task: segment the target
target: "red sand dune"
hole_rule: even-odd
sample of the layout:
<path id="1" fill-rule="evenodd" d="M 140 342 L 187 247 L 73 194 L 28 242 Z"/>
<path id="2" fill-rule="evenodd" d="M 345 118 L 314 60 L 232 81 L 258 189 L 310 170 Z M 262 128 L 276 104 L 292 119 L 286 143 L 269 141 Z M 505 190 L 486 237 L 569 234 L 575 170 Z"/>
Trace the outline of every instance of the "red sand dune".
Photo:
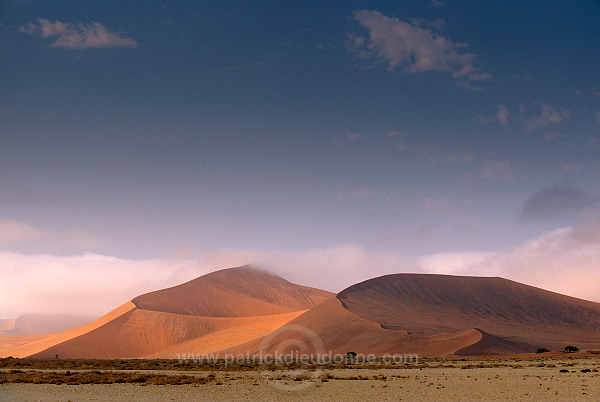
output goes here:
<path id="1" fill-rule="evenodd" d="M 206 353 L 234 346 L 245 341 L 262 336 L 286 323 L 322 301 L 334 295 L 329 292 L 293 284 L 277 276 L 250 267 L 241 267 L 214 272 L 178 286 L 141 295 L 130 302 L 130 308 L 120 314 L 114 314 L 100 325 L 85 328 L 79 327 L 66 334 L 56 334 L 30 342 L 11 350 L 13 356 L 22 355 L 49 359 L 57 355 L 61 358 L 128 358 L 151 357 L 176 357 L 177 353 Z M 0 353 L 8 348 L 0 349 Z"/>
<path id="2" fill-rule="evenodd" d="M 556 347 L 571 342 L 576 342 L 586 347 L 600 344 L 600 304 L 555 293 L 501 278 L 452 276 L 427 274 L 394 274 L 371 279 L 352 286 L 339 293 L 337 297 L 348 310 L 366 319 L 377 322 L 384 328 L 405 330 L 417 335 L 431 335 L 471 328 L 479 328 L 490 333 L 513 337 L 517 340 Z"/>
<path id="3" fill-rule="evenodd" d="M 417 354 L 423 356 L 510 355 L 533 352 L 538 348 L 561 349 L 569 343 L 588 349 L 600 349 L 600 304 L 565 296 L 500 278 L 461 277 L 442 275 L 408 274 L 387 275 L 353 285 L 335 296 L 328 292 L 293 284 L 269 273 L 247 267 L 240 267 L 215 272 L 178 286 L 141 295 L 110 313 L 89 324 L 56 334 L 0 337 L 0 356 L 82 358 L 176 358 L 180 355 L 281 353 L 344 354 L 350 350 L 365 355 Z"/>
<path id="4" fill-rule="evenodd" d="M 322 350 L 336 354 L 354 351 L 358 353 L 379 355 L 412 353 L 429 356 L 514 354 L 534 352 L 539 347 L 559 349 L 571 343 L 588 348 L 600 347 L 600 304 L 566 296 L 500 278 L 489 278 L 418 274 L 395 274 L 372 279 L 352 286 L 339 293 L 336 297 L 310 310 L 268 336 L 227 350 L 232 353 L 317 353 L 315 345 L 322 341 Z M 309 328 L 314 335 L 309 334 L 301 328 Z"/>

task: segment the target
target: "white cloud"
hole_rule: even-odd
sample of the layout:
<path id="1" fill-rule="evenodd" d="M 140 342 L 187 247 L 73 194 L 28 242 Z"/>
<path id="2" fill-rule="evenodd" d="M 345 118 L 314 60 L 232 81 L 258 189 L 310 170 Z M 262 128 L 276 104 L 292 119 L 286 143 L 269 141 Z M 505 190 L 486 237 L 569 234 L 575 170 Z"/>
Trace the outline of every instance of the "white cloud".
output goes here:
<path id="1" fill-rule="evenodd" d="M 541 114 L 533 116 L 524 120 L 524 124 L 526 128 L 530 131 L 540 127 L 544 127 L 553 124 L 558 124 L 567 119 L 571 117 L 571 113 L 569 110 L 558 108 L 548 104 L 538 103 L 541 108 Z"/>
<path id="2" fill-rule="evenodd" d="M 432 71 L 443 71 L 451 73 L 453 78 L 461 78 L 473 80 L 485 80 L 492 78 L 490 74 L 478 71 L 473 64 L 475 57 L 472 53 L 466 53 L 459 51 L 467 45 L 455 42 L 430 30 L 413 25 L 395 18 L 388 17 L 377 11 L 361 10 L 354 14 L 354 18 L 368 31 L 368 37 L 356 35 L 349 35 L 348 49 L 359 57 L 367 59 L 374 59 L 380 63 L 386 63 L 390 72 L 400 68 L 409 73 Z"/>
<path id="3" fill-rule="evenodd" d="M 501 105 L 497 105 L 497 110 L 496 114 L 492 117 L 487 118 L 483 116 L 479 116 L 479 120 L 481 124 L 486 124 L 494 122 L 498 122 L 502 125 L 506 125 L 508 123 L 510 116 L 510 112 L 505 106 Z"/>
<path id="4" fill-rule="evenodd" d="M 479 116 L 479 123 L 486 124 L 497 122 L 505 127 L 511 120 L 515 120 L 521 122 L 525 127 L 529 131 L 542 127 L 548 126 L 552 124 L 558 124 L 572 117 L 571 111 L 566 109 L 539 102 L 535 103 L 541 108 L 539 114 L 531 114 L 527 117 L 527 108 L 523 105 L 519 105 L 519 114 L 513 115 L 509 112 L 508 108 L 503 105 L 497 105 L 497 111 L 495 115 L 491 117 Z"/>
<path id="5" fill-rule="evenodd" d="M 360 245 L 348 244 L 291 252 L 267 250 L 223 250 L 202 254 L 197 259 L 147 260 L 128 260 L 94 254 L 85 254 L 76 256 L 28 255 L 0 251 L 0 319 L 35 311 L 67 312 L 100 315 L 143 293 L 179 284 L 215 270 L 251 263 L 269 270 L 292 282 L 337 292 L 353 284 L 378 276 L 394 273 L 432 273 L 477 276 L 498 276 L 572 296 L 600 302 L 600 269 L 600 210 L 586 214 L 574 227 L 553 230 L 506 252 L 462 252 L 428 255 L 416 258 L 396 253 L 370 252 Z"/>
<path id="6" fill-rule="evenodd" d="M 596 226 L 588 225 L 586 234 L 582 235 L 583 227 L 564 228 L 547 233 L 516 248 L 508 253 L 456 253 L 435 255 L 422 258 L 419 262 L 424 271 L 447 274 L 477 276 L 497 276 L 560 293 L 589 300 L 600 302 L 600 271 L 598 267 L 600 256 L 600 222 L 596 220 Z"/>
<path id="7" fill-rule="evenodd" d="M 499 181 L 504 182 L 509 181 L 513 178 L 515 174 L 514 170 L 510 161 L 502 161 L 488 160 L 481 167 L 478 172 L 478 176 L 484 179 L 492 181 Z"/>
<path id="8" fill-rule="evenodd" d="M 443 164 L 447 165 L 464 164 L 469 164 L 475 161 L 475 158 L 472 152 L 468 149 L 456 149 L 450 150 L 440 144 L 424 143 L 419 145 L 419 155 L 422 160 L 434 165 Z"/>
<path id="9" fill-rule="evenodd" d="M 346 140 L 350 142 L 353 142 L 361 140 L 363 137 L 360 133 L 356 132 L 347 132 L 345 135 Z"/>
<path id="10" fill-rule="evenodd" d="M 42 254 L 31 255 L 9 252 L 0 252 L 0 318 L 13 316 L 33 312 L 64 312 L 100 316 L 139 294 L 177 284 L 183 278 L 176 272 L 187 266 L 189 262 L 169 262 L 157 260 L 128 260 L 88 253 L 75 256 L 61 256 Z"/>
<path id="11" fill-rule="evenodd" d="M 400 138 L 404 138 L 408 135 L 407 133 L 402 131 L 392 130 L 393 131 L 388 131 L 385 136 L 387 142 L 392 144 L 397 148 L 401 150 L 405 150 L 409 148 L 408 144 L 404 140 L 400 140 Z"/>
<path id="12" fill-rule="evenodd" d="M 88 25 L 81 23 L 72 24 L 59 21 L 52 22 L 42 18 L 38 18 L 38 24 L 32 23 L 26 26 L 20 27 L 21 32 L 33 35 L 38 35 L 44 38 L 56 38 L 49 46 L 49 47 L 83 49 L 92 48 L 119 47 L 133 47 L 137 46 L 137 42 L 133 39 L 122 34 L 110 31 L 100 23 L 94 22 Z"/>

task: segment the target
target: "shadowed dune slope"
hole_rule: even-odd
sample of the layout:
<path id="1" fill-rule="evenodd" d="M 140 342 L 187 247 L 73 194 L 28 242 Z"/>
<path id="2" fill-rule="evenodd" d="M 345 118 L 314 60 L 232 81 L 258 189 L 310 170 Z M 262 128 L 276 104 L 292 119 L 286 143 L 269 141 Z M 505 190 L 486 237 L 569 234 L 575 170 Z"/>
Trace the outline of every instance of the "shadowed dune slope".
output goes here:
<path id="1" fill-rule="evenodd" d="M 257 316 L 286 313 L 312 308 L 333 295 L 332 293 L 317 289 L 294 284 L 272 274 L 246 266 L 217 271 L 177 286 L 149 293 L 136 297 L 131 301 L 140 309 L 165 312 L 184 315 L 211 317 L 230 317 Z"/>
<path id="2" fill-rule="evenodd" d="M 600 343 L 600 304 L 555 293 L 501 278 L 468 277 L 425 274 L 394 274 L 371 279 L 352 286 L 339 293 L 337 297 L 345 308 L 361 317 L 378 323 L 385 329 L 399 329 L 423 336 L 445 333 L 471 328 L 478 328 L 497 335 L 510 336 L 538 342 L 562 342 L 572 340 L 582 343 Z"/>
<path id="3" fill-rule="evenodd" d="M 443 356 L 454 355 L 457 351 L 469 347 L 473 355 L 492 354 L 489 345 L 495 345 L 494 353 L 499 354 L 525 353 L 535 351 L 535 346 L 515 343 L 473 328 L 426 337 L 416 336 L 405 331 L 382 328 L 377 322 L 363 318 L 345 309 L 337 298 L 332 298 L 265 336 L 223 351 L 223 353 L 242 354 L 293 354 L 297 353 L 342 355 L 349 351 L 365 355 L 372 354 L 379 356 L 389 355 L 418 354 L 424 356 Z M 488 343 L 481 343 L 484 338 Z"/>

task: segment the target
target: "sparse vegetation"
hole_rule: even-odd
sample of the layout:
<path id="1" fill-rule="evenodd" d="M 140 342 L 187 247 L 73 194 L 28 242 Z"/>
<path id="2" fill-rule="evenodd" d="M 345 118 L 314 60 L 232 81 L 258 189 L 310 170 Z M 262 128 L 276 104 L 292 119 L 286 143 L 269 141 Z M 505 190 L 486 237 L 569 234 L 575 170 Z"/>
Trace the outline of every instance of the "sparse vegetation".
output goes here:
<path id="1" fill-rule="evenodd" d="M 570 345 L 565 347 L 565 351 L 568 353 L 574 353 L 579 351 L 579 348 L 575 346 Z"/>
<path id="2" fill-rule="evenodd" d="M 536 353 L 540 354 L 542 353 L 546 353 L 550 351 L 546 348 L 542 347 L 542 348 L 537 349 Z"/>

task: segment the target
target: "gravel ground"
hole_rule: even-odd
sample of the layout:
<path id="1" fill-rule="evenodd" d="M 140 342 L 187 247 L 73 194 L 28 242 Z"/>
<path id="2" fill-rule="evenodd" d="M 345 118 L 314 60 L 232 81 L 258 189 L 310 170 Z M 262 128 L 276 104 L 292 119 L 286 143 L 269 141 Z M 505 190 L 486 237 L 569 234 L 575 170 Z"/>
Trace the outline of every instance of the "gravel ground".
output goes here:
<path id="1" fill-rule="evenodd" d="M 599 360 L 591 361 L 582 361 L 575 365 L 547 367 L 523 367 L 517 364 L 512 367 L 499 367 L 477 368 L 473 366 L 413 369 L 346 369 L 324 370 L 316 373 L 295 371 L 265 372 L 255 371 L 241 372 L 218 371 L 216 381 L 207 384 L 170 386 L 134 384 L 94 384 L 72 385 L 37 384 L 0 384 L 0 401 L 172 401 L 234 400 L 238 401 L 273 400 L 317 400 L 344 401 L 362 398 L 373 400 L 436 400 L 440 401 L 511 400 L 600 400 L 600 371 L 580 372 L 586 368 L 599 370 Z M 566 369 L 570 372 L 559 372 Z"/>
<path id="2" fill-rule="evenodd" d="M 371 370 L 361 369 L 351 369 L 322 371 L 316 379 L 306 373 L 288 372 L 267 373 L 255 372 L 219 372 L 219 381 L 207 384 L 187 385 L 95 384 L 71 385 L 37 384 L 0 384 L 0 401 L 176 401 L 229 400 L 243 401 L 270 400 L 315 400 L 346 401 L 350 399 L 367 398 L 371 400 L 469 400 L 567 400 L 571 401 L 600 399 L 600 372 L 582 373 L 579 367 L 568 367 L 569 373 L 559 373 L 560 367 L 488 368 L 462 369 L 458 368 L 394 369 Z M 276 379 L 287 374 L 283 379 Z"/>

